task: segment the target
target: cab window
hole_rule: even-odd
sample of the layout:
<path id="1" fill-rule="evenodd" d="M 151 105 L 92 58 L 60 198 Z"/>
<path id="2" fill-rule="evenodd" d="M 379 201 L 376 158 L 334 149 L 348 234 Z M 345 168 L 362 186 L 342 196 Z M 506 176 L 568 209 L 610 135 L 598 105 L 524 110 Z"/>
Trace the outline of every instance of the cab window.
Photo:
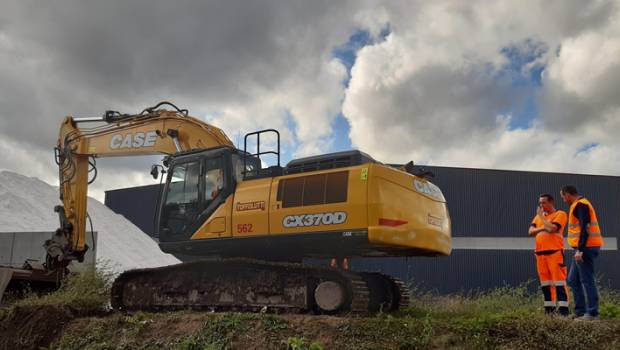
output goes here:
<path id="1" fill-rule="evenodd" d="M 225 182 L 224 171 L 221 157 L 213 159 L 207 159 L 205 166 L 205 191 L 206 207 L 208 207 L 211 202 L 217 197 L 225 186 Z"/>
<path id="2" fill-rule="evenodd" d="M 195 220 L 201 209 L 200 200 L 200 162 L 194 161 L 175 165 L 171 171 L 170 180 L 166 197 L 161 216 L 161 228 L 165 231 L 165 235 L 172 236 L 188 234 L 186 233 Z"/>
<path id="3" fill-rule="evenodd" d="M 245 161 L 245 170 L 244 167 L 244 160 L 242 156 L 234 154 L 233 157 L 233 163 L 235 179 L 238 183 L 244 180 L 244 172 L 246 176 L 257 175 L 260 168 L 260 160 L 257 158 L 248 156 Z"/>
<path id="4" fill-rule="evenodd" d="M 172 172 L 168 194 L 166 200 L 166 204 L 178 204 L 182 203 L 185 204 L 198 201 L 199 187 L 199 178 L 200 166 L 198 162 L 192 162 L 190 163 L 182 164 L 175 166 Z"/>

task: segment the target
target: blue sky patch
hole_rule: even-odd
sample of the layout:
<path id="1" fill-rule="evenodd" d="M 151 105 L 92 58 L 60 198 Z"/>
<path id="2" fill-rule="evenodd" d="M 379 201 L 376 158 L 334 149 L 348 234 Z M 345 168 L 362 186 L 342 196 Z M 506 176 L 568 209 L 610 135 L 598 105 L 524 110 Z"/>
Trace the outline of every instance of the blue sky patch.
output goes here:
<path id="1" fill-rule="evenodd" d="M 388 25 L 380 33 L 377 38 L 373 38 L 369 32 L 361 29 L 354 32 L 349 38 L 347 42 L 342 45 L 337 47 L 332 50 L 332 55 L 343 63 L 347 69 L 349 75 L 357 57 L 357 52 L 365 46 L 384 41 L 391 31 Z"/>
<path id="2" fill-rule="evenodd" d="M 599 143 L 595 142 L 591 143 L 589 143 L 584 145 L 577 150 L 576 155 L 582 154 L 583 153 L 587 153 L 589 152 L 600 145 Z"/>
<path id="3" fill-rule="evenodd" d="M 289 161 L 293 159 L 293 155 L 299 146 L 299 142 L 295 136 L 292 141 L 292 144 L 285 143 L 281 140 L 281 149 L 280 153 L 281 157 L 281 164 L 282 166 L 286 165 Z M 292 114 L 290 112 L 286 112 L 286 116 L 285 123 L 288 130 L 295 132 L 297 128 L 297 124 L 294 119 Z"/>
<path id="4" fill-rule="evenodd" d="M 333 57 L 337 58 L 347 68 L 347 78 L 343 83 L 345 87 L 348 87 L 351 75 L 351 70 L 355 63 L 359 50 L 366 46 L 375 44 L 384 41 L 391 31 L 389 26 L 386 26 L 377 37 L 373 37 L 367 30 L 357 30 L 351 35 L 346 43 L 333 49 L 332 53 Z M 332 124 L 332 138 L 333 142 L 329 151 L 334 152 L 352 149 L 351 141 L 349 136 L 350 126 L 345 117 L 340 112 L 334 120 Z"/>
<path id="5" fill-rule="evenodd" d="M 535 62 L 547 53 L 548 48 L 544 43 L 531 39 L 527 39 L 521 42 L 504 47 L 499 51 L 507 58 L 508 62 L 497 74 L 497 80 L 507 80 L 515 90 L 515 100 L 510 111 L 504 111 L 512 116 L 509 127 L 511 130 L 529 128 L 534 120 L 538 118 L 539 114 L 539 109 L 537 103 L 536 95 L 539 89 L 542 85 L 542 73 L 545 68 L 545 64 Z"/>
<path id="6" fill-rule="evenodd" d="M 509 62 L 500 73 L 500 76 L 506 76 L 511 78 L 513 85 L 536 86 L 541 86 L 541 76 L 544 69 L 544 65 L 535 63 L 535 61 L 547 53 L 548 49 L 544 43 L 535 41 L 531 39 L 526 39 L 520 43 L 507 46 L 499 51 L 507 58 Z M 532 65 L 529 69 L 527 65 Z"/>
<path id="7" fill-rule="evenodd" d="M 340 113 L 335 119 L 332 124 L 332 128 L 333 132 L 332 135 L 333 143 L 331 146 L 331 150 L 335 152 L 338 151 L 351 150 L 352 146 L 351 140 L 349 136 L 350 129 L 350 125 L 345 117 Z"/>
<path id="8" fill-rule="evenodd" d="M 332 52 L 333 56 L 341 61 L 346 67 L 349 73 L 354 64 L 357 56 L 357 52 L 363 47 L 367 45 L 371 45 L 373 42 L 371 35 L 368 31 L 358 30 L 354 34 L 350 36 L 349 40 L 344 44 L 340 46 L 335 48 Z"/>

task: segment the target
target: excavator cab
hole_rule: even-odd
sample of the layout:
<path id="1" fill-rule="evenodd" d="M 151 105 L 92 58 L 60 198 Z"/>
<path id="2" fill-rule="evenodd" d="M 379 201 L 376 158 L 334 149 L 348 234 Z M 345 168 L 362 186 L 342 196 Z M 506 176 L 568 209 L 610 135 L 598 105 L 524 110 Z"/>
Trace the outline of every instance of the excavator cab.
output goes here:
<path id="1" fill-rule="evenodd" d="M 251 176 L 256 177 L 260 172 L 261 164 L 259 158 L 228 147 L 224 147 L 216 149 L 186 152 L 169 157 L 166 161 L 168 165 L 166 184 L 162 192 L 158 220 L 159 240 L 162 242 L 187 241 L 204 223 L 235 191 L 236 185 L 245 178 Z"/>
<path id="2" fill-rule="evenodd" d="M 196 230 L 213 212 L 225 199 L 230 193 L 234 192 L 234 183 L 231 179 L 230 148 L 195 152 L 190 152 L 176 156 L 168 160 L 169 166 L 168 175 L 161 199 L 159 219 L 159 241 L 177 241 L 188 240 Z"/>
<path id="3" fill-rule="evenodd" d="M 228 147 L 221 147 L 213 149 L 192 151 L 175 154 L 166 158 L 163 163 L 168 165 L 168 175 L 165 187 L 161 196 L 161 202 L 159 208 L 158 226 L 159 242 L 170 242 L 187 241 L 226 200 L 231 195 L 235 193 L 236 185 L 243 180 L 281 175 L 280 158 L 280 135 L 275 129 L 268 129 L 245 134 L 243 151 Z M 260 150 L 260 136 L 267 133 L 275 133 L 277 142 L 277 150 Z M 271 153 L 277 157 L 278 165 L 263 169 L 260 157 Z M 251 136 L 256 138 L 256 153 L 248 153 L 248 140 Z"/>
<path id="4" fill-rule="evenodd" d="M 201 182 L 200 174 L 204 161 L 197 159 L 193 159 L 174 165 L 169 173 L 168 180 L 168 184 L 162 209 L 160 239 L 172 239 L 185 236 L 192 225 L 197 219 L 198 215 L 205 206 L 206 198 L 200 189 L 204 186 Z"/>

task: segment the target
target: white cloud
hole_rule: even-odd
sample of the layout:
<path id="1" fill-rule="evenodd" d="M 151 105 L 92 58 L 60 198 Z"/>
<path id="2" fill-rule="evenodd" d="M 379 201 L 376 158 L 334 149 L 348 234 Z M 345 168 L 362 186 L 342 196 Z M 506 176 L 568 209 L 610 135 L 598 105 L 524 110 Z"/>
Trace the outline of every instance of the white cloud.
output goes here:
<path id="1" fill-rule="evenodd" d="M 0 154 L 2 154 L 2 164 L 0 164 L 0 171 L 8 170 L 39 179 L 53 185 L 58 186 L 57 167 L 54 161 L 54 154 L 52 148 L 48 149 L 33 146 L 27 142 L 20 142 L 4 137 L 0 142 Z M 149 174 L 150 164 L 158 162 L 161 157 L 154 157 L 140 157 L 131 161 L 132 164 L 138 162 L 143 170 L 136 170 L 129 163 L 113 159 L 98 159 L 98 179 L 106 179 L 102 181 L 95 181 L 89 188 L 89 195 L 103 202 L 105 197 L 104 192 L 110 189 L 130 187 L 141 185 L 158 183 Z"/>
<path id="2" fill-rule="evenodd" d="M 86 3 L 70 0 L 63 0 L 52 5 L 24 0 L 7 2 L 0 14 L 0 91 L 0 138 L 20 139 L 25 148 L 51 149 L 55 143 L 60 123 L 65 115 L 100 116 L 107 108 L 131 113 L 164 100 L 169 100 L 224 129 L 231 137 L 258 129 L 277 128 L 282 132 L 286 147 L 299 156 L 327 151 L 330 143 L 331 125 L 339 112 L 347 73 L 343 65 L 332 57 L 333 48 L 345 42 L 354 30 L 357 2 L 342 2 L 328 6 L 312 2 L 284 3 L 277 1 L 254 3 L 184 0 L 173 4 L 165 1 L 104 2 Z M 101 163 L 102 174 L 92 187 L 91 194 L 116 187 L 145 183 L 142 174 L 148 172 L 148 164 L 141 161 L 130 162 L 111 160 Z M 5 167 L 31 175 L 30 168 L 14 165 L 7 155 L 0 155 L 0 161 Z M 54 179 L 57 171 L 54 165 L 39 163 L 42 178 Z M 112 178 L 105 176 L 105 164 L 118 176 Z M 21 157 L 22 162 L 33 162 L 38 160 Z"/>
<path id="3" fill-rule="evenodd" d="M 298 142 L 300 146 L 296 153 L 297 157 L 329 151 L 326 142 L 331 133 L 331 125 L 334 119 L 339 113 L 344 92 L 343 82 L 347 74 L 345 67 L 338 61 L 330 57 L 312 59 L 300 72 L 293 72 L 276 87 L 271 91 L 256 91 L 256 95 L 253 99 L 232 105 L 221 106 L 220 111 L 216 116 L 209 118 L 212 123 L 221 127 L 230 135 L 241 135 L 259 129 L 273 128 L 281 130 L 283 140 L 286 146 L 290 147 Z M 295 127 L 292 131 L 287 127 L 288 116 L 295 122 Z"/>
<path id="4" fill-rule="evenodd" d="M 609 94 L 610 85 L 618 84 L 618 77 L 613 75 L 618 71 L 620 60 L 620 40 L 619 33 L 613 36 L 604 33 L 590 32 L 575 38 L 569 38 L 563 42 L 560 54 L 550 65 L 548 78 L 550 82 L 556 82 L 565 88 L 567 92 L 575 93 L 579 97 L 585 99 L 597 99 L 597 96 Z"/>
<path id="5" fill-rule="evenodd" d="M 584 2 L 580 0 L 499 2 L 477 1 L 344 1 L 327 5 L 311 2 L 283 3 L 279 2 L 181 1 L 173 4 L 166 1 L 85 3 L 67 0 L 53 6 L 24 0 L 7 2 L 0 14 L 0 163 L 3 167 L 55 183 L 56 169 L 50 152 L 56 141 L 58 125 L 65 115 L 98 116 L 107 108 L 130 112 L 166 99 L 223 128 L 232 138 L 257 129 L 276 128 L 282 132 L 283 145 L 298 156 L 327 152 L 334 143 L 331 126 L 341 110 L 350 124 L 353 145 L 386 162 L 414 161 L 443 165 L 619 174 L 620 124 L 620 31 L 617 0 Z M 113 160 L 100 161 L 100 176 L 90 190 L 100 198 L 104 189 L 154 183 L 147 174 L 151 160 Z M 367 30 L 376 40 L 387 27 L 389 36 L 359 50 L 348 87 L 342 82 L 348 78 L 344 65 L 332 57 L 334 49 L 343 45 L 355 31 Z M 523 54 L 538 50 L 538 56 L 517 71 L 506 74 L 511 62 L 502 49 L 512 47 Z M 515 130 L 513 126 L 528 99 L 536 97 L 540 118 Z M 533 68 L 545 66 L 540 87 L 522 86 L 511 80 L 516 75 L 530 76 Z M 597 145 L 584 152 L 579 151 L 587 144 Z M 588 168 L 575 164 L 586 160 Z"/>
<path id="6" fill-rule="evenodd" d="M 380 160 L 394 162 L 416 161 L 435 165 L 612 174 L 620 175 L 620 163 L 611 161 L 620 159 L 620 139 L 614 136 L 620 133 L 620 55 L 618 2 L 548 2 L 506 3 L 436 1 L 431 3 L 406 3 L 390 8 L 387 20 L 392 32 L 385 41 L 360 50 L 343 106 L 344 115 L 351 125 L 351 138 L 354 145 L 367 151 Z M 513 47 L 523 53 L 536 49 L 538 56 L 522 67 L 520 73 L 529 79 L 532 67 L 546 65 L 540 88 L 521 86 L 503 73 L 511 62 L 501 49 Z M 531 121 L 529 126 L 514 128 L 510 125 L 535 89 L 539 108 L 539 119 Z M 595 145 L 586 151 L 579 151 L 589 144 Z M 544 54 L 540 47 L 550 48 Z"/>
<path id="7" fill-rule="evenodd" d="M 27 142 L 19 142 L 7 137 L 4 137 L 0 139 L 0 153 L 2 156 L 2 161 L 0 164 L 0 170 L 11 170 L 23 174 L 27 174 L 31 177 L 36 177 L 51 184 L 58 185 L 58 179 L 50 169 L 58 168 L 54 162 L 53 153 L 52 149 L 47 150 L 42 148 L 33 147 Z"/>

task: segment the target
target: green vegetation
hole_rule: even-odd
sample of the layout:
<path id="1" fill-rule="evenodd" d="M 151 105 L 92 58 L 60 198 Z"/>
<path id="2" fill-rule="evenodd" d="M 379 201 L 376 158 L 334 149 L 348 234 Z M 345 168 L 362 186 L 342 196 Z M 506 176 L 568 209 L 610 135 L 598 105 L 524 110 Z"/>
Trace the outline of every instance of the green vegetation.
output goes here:
<path id="1" fill-rule="evenodd" d="M 341 317 L 232 313 L 212 313 L 188 311 L 161 313 L 144 313 L 123 314 L 115 312 L 101 313 L 108 308 L 110 279 L 104 274 L 94 272 L 69 278 L 58 292 L 45 296 L 33 296 L 16 303 L 0 317 L 0 338 L 13 339 L 6 347 L 36 348 L 41 345 L 53 349 L 279 349 L 305 350 L 336 349 L 535 349 L 543 348 L 564 349 L 620 349 L 620 292 L 605 290 L 601 291 L 601 321 L 584 323 L 558 317 L 544 315 L 541 296 L 537 293 L 530 293 L 525 285 L 518 288 L 501 288 L 487 292 L 442 296 L 415 290 L 412 296 L 412 306 L 396 314 L 382 314 L 366 317 Z M 68 309 L 73 310 L 62 318 L 53 318 L 54 314 Z M 28 331 L 14 334 L 17 326 Z"/>
<path id="2" fill-rule="evenodd" d="M 99 270 L 91 269 L 79 274 L 72 274 L 66 277 L 57 291 L 43 295 L 30 294 L 26 297 L 15 301 L 6 308 L 0 310 L 0 319 L 15 312 L 19 308 L 32 308 L 44 306 L 65 307 L 69 308 L 79 314 L 83 315 L 87 315 L 100 313 L 109 309 L 110 288 L 112 280 L 111 273 L 106 270 Z"/>
<path id="3" fill-rule="evenodd" d="M 557 316 L 544 316 L 541 296 L 536 293 L 529 293 L 526 285 L 516 288 L 500 288 L 489 292 L 466 295 L 438 296 L 426 293 L 414 293 L 411 307 L 399 314 L 355 319 L 341 329 L 351 341 L 344 348 L 357 349 L 374 349 L 378 343 L 387 348 L 411 349 L 442 348 L 471 349 L 520 348 L 533 349 L 544 348 L 567 349 L 586 349 L 596 348 L 613 349 L 620 348 L 620 300 L 618 293 L 607 291 L 602 291 L 601 317 L 603 321 L 586 323 L 578 322 Z"/>
<path id="4" fill-rule="evenodd" d="M 201 349 L 227 349 L 235 337 L 248 331 L 252 320 L 255 319 L 255 315 L 238 313 L 207 314 L 197 318 L 186 312 L 154 314 L 141 312 L 131 315 L 116 314 L 102 319 L 88 319 L 87 324 L 88 330 L 78 328 L 68 332 L 50 347 L 55 349 L 161 349 L 159 348 L 186 350 Z"/>
<path id="5" fill-rule="evenodd" d="M 616 319 L 620 320 L 620 292 L 612 290 L 606 289 L 602 289 L 600 299 L 601 299 L 599 309 L 601 319 Z"/>
<path id="6" fill-rule="evenodd" d="M 306 345 L 305 342 L 304 338 L 293 337 L 289 337 L 287 341 L 287 344 L 290 350 L 323 350 L 323 346 L 318 342 L 314 342 L 309 345 Z"/>
<path id="7" fill-rule="evenodd" d="M 265 328 L 265 331 L 270 332 L 277 332 L 288 328 L 288 321 L 278 316 L 274 315 L 266 315 L 263 319 L 264 324 Z"/>

